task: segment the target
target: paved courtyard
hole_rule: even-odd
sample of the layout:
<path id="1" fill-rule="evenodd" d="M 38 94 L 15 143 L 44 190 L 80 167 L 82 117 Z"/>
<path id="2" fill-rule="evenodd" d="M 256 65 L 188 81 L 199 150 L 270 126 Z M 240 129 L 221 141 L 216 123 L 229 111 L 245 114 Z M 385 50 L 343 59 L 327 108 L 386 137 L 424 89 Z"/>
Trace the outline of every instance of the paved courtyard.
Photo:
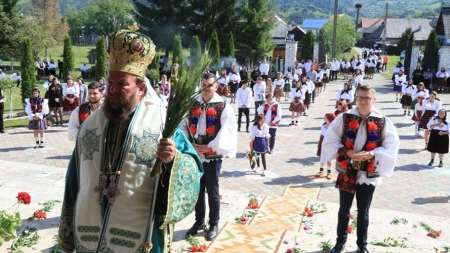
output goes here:
<path id="1" fill-rule="evenodd" d="M 250 192 L 260 195 L 281 195 L 288 185 L 302 184 L 320 188 L 319 201 L 334 203 L 338 203 L 338 193 L 334 186 L 334 180 L 316 179 L 312 176 L 319 171 L 319 160 L 316 156 L 317 143 L 320 135 L 320 128 L 325 113 L 333 112 L 337 90 L 342 87 L 343 80 L 328 84 L 326 92 L 320 94 L 309 111 L 309 117 L 301 117 L 298 126 L 289 128 L 290 118 L 288 102 L 281 101 L 284 115 L 278 131 L 274 154 L 266 156 L 269 170 L 265 178 L 249 170 L 249 161 L 243 158 L 248 150 L 249 134 L 245 132 L 239 132 L 238 153 L 236 159 L 224 161 L 220 179 L 222 199 L 222 216 L 221 223 L 234 220 L 236 213 L 246 205 L 246 194 Z M 363 83 L 373 85 L 377 91 L 377 101 L 375 105 L 381 112 L 392 120 L 396 127 L 401 140 L 399 156 L 393 177 L 376 189 L 372 204 L 373 208 L 389 211 L 402 212 L 430 217 L 450 217 L 450 158 L 447 154 L 444 159 L 444 168 L 426 166 L 430 159 L 429 153 L 424 150 L 424 139 L 415 137 L 411 116 L 402 116 L 403 112 L 400 103 L 394 101 L 391 82 L 377 74 L 373 80 L 365 79 Z M 7 209 L 14 204 L 17 192 L 24 191 L 31 193 L 32 205 L 18 207 L 24 220 L 49 200 L 63 200 L 65 173 L 74 144 L 67 139 L 67 127 L 52 127 L 46 132 L 45 149 L 34 149 L 34 141 L 32 132 L 24 128 L 10 130 L 0 136 L 0 209 Z M 25 223 L 40 229 L 41 240 L 35 248 L 25 252 L 45 252 L 54 244 L 53 237 L 56 233 L 61 205 L 57 204 L 54 210 L 49 213 L 48 220 L 30 223 Z M 175 239 L 180 240 L 193 221 L 192 215 L 177 225 Z M 449 109 L 450 94 L 439 94 L 445 109 Z M 6 243 L 0 248 L 0 252 L 5 252 L 10 243 Z M 449 228 L 450 224 L 442 224 L 442 228 Z M 236 111 L 236 105 L 232 104 Z"/>

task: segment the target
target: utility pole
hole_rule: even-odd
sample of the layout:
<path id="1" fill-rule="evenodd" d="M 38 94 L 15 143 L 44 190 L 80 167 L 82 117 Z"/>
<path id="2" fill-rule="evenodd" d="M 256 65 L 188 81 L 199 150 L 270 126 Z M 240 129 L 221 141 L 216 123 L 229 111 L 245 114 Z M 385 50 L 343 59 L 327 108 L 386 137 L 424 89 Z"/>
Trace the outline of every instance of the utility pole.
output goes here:
<path id="1" fill-rule="evenodd" d="M 338 8 L 338 0 L 335 0 L 334 7 L 334 14 L 333 31 L 332 54 L 332 58 L 334 58 L 336 57 L 336 53 L 337 35 L 336 37 L 337 30 L 337 26 Z"/>
<path id="2" fill-rule="evenodd" d="M 382 54 L 385 55 L 386 53 L 386 38 L 387 24 L 388 8 L 388 2 L 386 2 L 385 18 L 384 23 L 383 40 Z"/>

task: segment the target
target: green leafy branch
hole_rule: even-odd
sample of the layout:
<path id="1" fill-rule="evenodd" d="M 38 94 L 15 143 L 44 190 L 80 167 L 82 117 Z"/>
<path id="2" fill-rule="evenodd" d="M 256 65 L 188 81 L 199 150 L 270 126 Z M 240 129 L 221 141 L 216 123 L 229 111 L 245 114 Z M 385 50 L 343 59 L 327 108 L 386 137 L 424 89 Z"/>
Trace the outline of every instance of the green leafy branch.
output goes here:
<path id="1" fill-rule="evenodd" d="M 381 241 L 377 241 L 369 243 L 376 246 L 387 247 L 393 247 L 406 248 L 406 246 L 404 242 L 407 241 L 407 238 L 400 238 L 400 241 L 397 240 L 391 237 L 389 237 Z"/>
<path id="2" fill-rule="evenodd" d="M 24 231 L 22 233 L 18 238 L 18 239 L 13 242 L 11 246 L 11 251 L 14 253 L 22 253 L 22 248 L 25 247 L 30 247 L 37 244 L 37 243 L 39 239 L 39 235 L 37 234 L 37 230 L 36 228 L 26 227 Z"/>
<path id="3" fill-rule="evenodd" d="M 395 218 L 389 223 L 392 225 L 397 225 L 401 224 L 405 225 L 408 224 L 408 220 L 404 219 L 405 218 L 397 219 L 399 218 Z"/>

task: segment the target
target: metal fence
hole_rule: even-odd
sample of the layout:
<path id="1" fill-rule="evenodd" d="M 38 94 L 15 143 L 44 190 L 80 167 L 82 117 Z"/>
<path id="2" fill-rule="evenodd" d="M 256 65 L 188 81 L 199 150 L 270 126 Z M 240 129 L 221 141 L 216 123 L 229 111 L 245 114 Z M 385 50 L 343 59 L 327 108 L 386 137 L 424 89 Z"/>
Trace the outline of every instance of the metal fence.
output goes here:
<path id="1" fill-rule="evenodd" d="M 71 36 L 72 45 L 77 46 L 91 46 L 96 45 L 97 42 L 99 38 L 99 36 L 94 36 Z"/>

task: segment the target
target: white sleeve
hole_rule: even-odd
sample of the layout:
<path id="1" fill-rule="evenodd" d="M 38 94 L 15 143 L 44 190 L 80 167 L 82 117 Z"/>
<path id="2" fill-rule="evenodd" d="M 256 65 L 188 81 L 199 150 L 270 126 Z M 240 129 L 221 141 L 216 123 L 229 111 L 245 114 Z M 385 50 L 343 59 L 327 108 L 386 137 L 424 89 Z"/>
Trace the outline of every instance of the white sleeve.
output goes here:
<path id="1" fill-rule="evenodd" d="M 320 160 L 321 163 L 326 163 L 337 157 L 338 150 L 344 146 L 341 142 L 341 138 L 343 134 L 343 118 L 341 113 L 330 125 L 325 133 L 322 145 Z"/>
<path id="2" fill-rule="evenodd" d="M 78 84 L 76 84 L 74 85 L 75 93 L 74 95 L 77 97 L 81 96 L 80 95 L 80 89 Z"/>
<path id="3" fill-rule="evenodd" d="M 252 100 L 252 93 L 251 92 L 247 92 L 250 94 L 248 94 L 246 104 L 245 104 L 247 108 L 249 108 L 251 104 Z"/>
<path id="4" fill-rule="evenodd" d="M 263 127 L 265 138 L 269 138 L 271 137 L 270 132 L 270 128 L 268 124 L 267 126 L 266 122 L 263 126 Z"/>
<path id="5" fill-rule="evenodd" d="M 65 82 L 62 86 L 63 93 L 63 97 L 66 97 L 67 95 L 67 85 Z"/>
<path id="6" fill-rule="evenodd" d="M 252 126 L 250 132 L 250 139 L 253 140 L 254 140 L 256 136 L 254 135 L 256 135 L 255 131 L 256 133 L 255 127 Z"/>
<path id="7" fill-rule="evenodd" d="M 402 93 L 405 94 L 406 94 L 406 87 L 407 87 L 404 83 L 402 86 Z"/>
<path id="8" fill-rule="evenodd" d="M 400 140 L 395 127 L 391 121 L 387 118 L 385 118 L 385 126 L 383 132 L 383 137 L 382 146 L 375 148 L 372 152 L 374 155 L 375 163 L 377 167 L 377 171 L 381 177 L 387 178 L 391 177 L 395 167 L 399 149 Z"/>
<path id="9" fill-rule="evenodd" d="M 338 101 L 342 100 L 341 99 L 341 94 L 342 90 L 340 90 L 337 92 L 336 99 Z"/>
<path id="10" fill-rule="evenodd" d="M 29 120 L 33 120 L 33 117 L 31 108 L 30 99 L 28 98 L 25 99 L 26 104 L 25 109 L 26 114 L 29 116 Z"/>
<path id="11" fill-rule="evenodd" d="M 70 141 L 75 141 L 78 133 L 80 124 L 79 121 L 79 106 L 73 110 L 70 116 L 68 126 L 68 137 Z"/>
<path id="12" fill-rule="evenodd" d="M 257 108 L 257 111 L 258 115 L 264 114 L 264 104 L 263 104 Z"/>
<path id="13" fill-rule="evenodd" d="M 207 146 L 225 158 L 235 158 L 237 149 L 237 124 L 235 115 L 233 110 L 230 105 L 226 105 L 221 115 L 221 128 L 216 136 Z"/>

